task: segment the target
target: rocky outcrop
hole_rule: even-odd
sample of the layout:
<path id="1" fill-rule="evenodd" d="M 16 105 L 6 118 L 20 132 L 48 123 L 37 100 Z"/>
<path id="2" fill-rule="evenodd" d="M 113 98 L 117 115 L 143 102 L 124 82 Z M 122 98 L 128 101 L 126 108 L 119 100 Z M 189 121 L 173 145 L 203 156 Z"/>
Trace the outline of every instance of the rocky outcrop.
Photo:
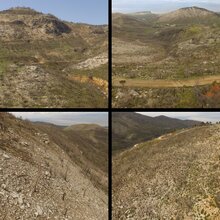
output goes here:
<path id="1" fill-rule="evenodd" d="M 31 22 L 31 28 L 36 29 L 34 28 L 40 29 L 46 34 L 60 35 L 64 33 L 69 33 L 71 32 L 71 28 L 63 22 L 58 20 L 58 19 L 53 18 L 49 17 L 42 17 L 34 19 Z"/>
<path id="2" fill-rule="evenodd" d="M 0 38 L 3 40 L 14 40 L 22 38 L 18 37 L 16 33 L 17 33 L 25 39 L 35 38 L 36 39 L 42 39 L 47 38 L 53 36 L 58 36 L 67 33 L 65 34 L 71 33 L 72 29 L 68 24 L 60 20 L 54 16 L 40 13 L 28 8 L 14 8 L 7 10 L 0 13 L 0 30 L 2 30 L 2 33 L 0 33 Z"/>
<path id="3" fill-rule="evenodd" d="M 74 66 L 73 68 L 80 69 L 92 69 L 96 68 L 100 66 L 108 63 L 108 59 L 107 55 L 103 54 L 101 54 L 95 57 L 91 58 L 90 58 Z"/>

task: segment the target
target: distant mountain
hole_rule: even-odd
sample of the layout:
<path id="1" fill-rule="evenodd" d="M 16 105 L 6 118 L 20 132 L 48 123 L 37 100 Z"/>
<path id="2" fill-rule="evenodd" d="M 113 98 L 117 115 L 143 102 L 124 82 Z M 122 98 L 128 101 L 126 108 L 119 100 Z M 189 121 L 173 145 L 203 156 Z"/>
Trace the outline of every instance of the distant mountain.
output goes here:
<path id="1" fill-rule="evenodd" d="M 206 22 L 210 22 L 214 19 L 220 19 L 219 15 L 216 13 L 203 8 L 195 7 L 185 7 L 187 8 L 182 8 L 175 11 L 170 12 L 162 15 L 160 16 L 158 22 L 178 23 L 183 22 L 181 23 L 188 22 L 195 22 L 199 23 Z"/>
<path id="2" fill-rule="evenodd" d="M 142 11 L 140 12 L 129 13 L 126 15 L 132 16 L 134 18 L 138 19 L 138 20 L 147 22 L 152 21 L 159 16 L 155 14 L 150 11 Z"/>
<path id="3" fill-rule="evenodd" d="M 96 130 L 101 129 L 102 131 L 103 127 L 97 124 L 77 124 L 75 125 L 69 126 L 65 128 L 66 131 L 70 130 L 77 131 L 83 131 Z"/>
<path id="4" fill-rule="evenodd" d="M 150 11 L 140 11 L 138 12 L 129 13 L 127 14 L 134 15 L 148 15 L 153 13 Z"/>
<path id="5" fill-rule="evenodd" d="M 166 116 L 160 115 L 162 116 L 157 116 L 153 118 L 158 121 L 161 124 L 171 124 L 171 123 L 176 126 L 177 125 L 181 127 L 181 126 L 185 126 L 189 127 L 193 126 L 198 123 L 200 123 L 200 122 L 192 120 L 183 120 L 172 118 Z"/>
<path id="6" fill-rule="evenodd" d="M 201 8 L 197 7 L 188 7 L 186 8 L 182 8 L 168 13 L 160 14 L 154 14 L 150 12 L 139 12 L 123 14 L 121 13 L 113 13 L 112 17 L 113 23 L 113 31 L 120 31 L 116 29 L 119 28 L 124 32 L 132 32 L 132 29 L 137 31 L 141 29 L 141 28 L 146 29 L 150 28 L 145 34 L 145 37 L 147 32 L 153 32 L 155 27 L 157 32 L 159 27 L 163 27 L 164 23 L 167 23 L 164 25 L 177 25 L 182 24 L 181 28 L 187 25 L 198 24 L 207 24 L 211 25 L 213 23 L 220 24 L 220 16 L 218 13 Z M 142 36 L 140 32 L 138 32 L 135 34 Z"/>
<path id="7" fill-rule="evenodd" d="M 200 123 L 197 121 L 183 120 L 171 118 L 165 116 L 151 117 L 131 112 L 113 112 L 112 117 L 112 135 L 113 151 L 118 151 L 126 149 L 138 143 L 157 137 L 166 133 L 171 132 L 177 129 L 188 128 Z"/>

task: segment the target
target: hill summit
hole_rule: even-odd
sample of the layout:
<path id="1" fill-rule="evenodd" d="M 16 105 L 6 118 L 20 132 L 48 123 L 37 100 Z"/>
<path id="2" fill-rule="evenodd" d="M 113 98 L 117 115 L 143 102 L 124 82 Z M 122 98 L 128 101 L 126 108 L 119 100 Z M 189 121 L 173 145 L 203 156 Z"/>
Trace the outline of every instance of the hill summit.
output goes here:
<path id="1" fill-rule="evenodd" d="M 14 7 L 16 8 L 11 8 L 0 13 L 0 28 L 1 32 L 0 37 L 1 40 L 9 40 L 22 39 L 20 38 L 27 39 L 42 39 L 57 35 L 61 35 L 65 33 L 71 33 L 71 27 L 66 23 L 60 20 L 54 16 L 49 14 L 45 14 L 36 11 L 30 8 L 20 7 Z"/>
<path id="2" fill-rule="evenodd" d="M 160 22 L 172 22 L 180 20 L 190 19 L 203 18 L 217 17 L 220 16 L 216 13 L 212 11 L 206 10 L 208 9 L 201 8 L 194 6 L 193 7 L 189 7 L 181 8 L 177 10 L 161 15 L 159 19 Z"/>
<path id="3" fill-rule="evenodd" d="M 43 14 L 39 12 L 38 12 L 35 10 L 29 7 L 12 7 L 8 9 L 1 12 L 2 13 L 9 13 L 24 14 L 32 13 L 39 14 Z"/>

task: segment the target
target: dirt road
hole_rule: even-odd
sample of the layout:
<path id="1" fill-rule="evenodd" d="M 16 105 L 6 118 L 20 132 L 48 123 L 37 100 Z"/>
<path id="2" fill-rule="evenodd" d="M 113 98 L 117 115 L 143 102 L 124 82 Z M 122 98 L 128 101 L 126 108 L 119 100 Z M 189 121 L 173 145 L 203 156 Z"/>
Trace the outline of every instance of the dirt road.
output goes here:
<path id="1" fill-rule="evenodd" d="M 168 88 L 183 87 L 185 86 L 189 87 L 206 85 L 211 84 L 215 81 L 219 83 L 220 83 L 220 75 L 218 76 L 212 76 L 200 77 L 193 79 L 173 80 L 154 80 L 134 79 L 129 79 L 117 77 L 113 77 L 113 86 L 121 87 L 140 88 Z M 125 81 L 125 83 L 120 83 L 121 81 Z"/>

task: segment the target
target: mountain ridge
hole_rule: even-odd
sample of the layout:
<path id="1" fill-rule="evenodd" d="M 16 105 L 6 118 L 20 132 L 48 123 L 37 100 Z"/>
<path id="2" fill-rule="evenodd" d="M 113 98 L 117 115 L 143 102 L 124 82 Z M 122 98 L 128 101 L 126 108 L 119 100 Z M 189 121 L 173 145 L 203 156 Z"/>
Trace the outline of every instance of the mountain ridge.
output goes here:
<path id="1" fill-rule="evenodd" d="M 104 127 L 98 124 L 88 123 L 82 123 L 84 124 L 78 123 L 80 124 L 76 124 L 69 126 L 66 127 L 65 130 L 90 130 L 97 129 L 101 129 Z"/>
<path id="2" fill-rule="evenodd" d="M 155 138 L 160 136 L 160 135 L 168 133 L 178 129 L 190 127 L 202 123 L 198 121 L 188 120 L 185 121 L 178 119 L 166 117 L 165 116 L 161 117 L 152 117 L 144 115 L 131 112 L 113 112 L 112 117 L 112 126 L 113 144 L 112 142 L 113 148 L 113 152 L 124 150 L 131 147 L 139 142 L 141 142 Z"/>
<path id="3" fill-rule="evenodd" d="M 123 13 L 119 12 L 113 13 L 113 21 L 117 22 L 116 19 L 126 19 L 126 17 L 130 19 L 135 18 L 133 19 L 137 19 L 140 21 L 144 21 L 146 25 L 149 25 L 149 22 L 154 22 L 152 23 L 158 24 L 166 22 L 173 24 L 177 23 L 188 23 L 192 22 L 192 19 L 200 19 L 200 21 L 196 20 L 193 22 L 198 23 L 208 23 L 204 20 L 206 19 L 213 20 L 214 22 L 220 19 L 220 17 L 219 13 L 203 8 L 198 7 L 196 7 L 198 6 L 194 6 L 190 7 L 180 8 L 169 12 L 161 13 L 144 13 L 140 11 L 135 12 L 131 13 Z M 114 22 L 113 25 L 115 25 Z"/>
<path id="4" fill-rule="evenodd" d="M 193 7 L 189 7 L 181 8 L 171 12 L 165 13 L 159 17 L 159 22 L 176 22 L 181 21 L 182 18 L 184 22 L 188 21 L 184 19 L 192 19 L 192 18 L 196 19 L 200 18 L 201 19 L 210 19 L 211 17 L 220 18 L 218 14 L 212 11 L 208 10 L 207 9 L 194 6 Z"/>

